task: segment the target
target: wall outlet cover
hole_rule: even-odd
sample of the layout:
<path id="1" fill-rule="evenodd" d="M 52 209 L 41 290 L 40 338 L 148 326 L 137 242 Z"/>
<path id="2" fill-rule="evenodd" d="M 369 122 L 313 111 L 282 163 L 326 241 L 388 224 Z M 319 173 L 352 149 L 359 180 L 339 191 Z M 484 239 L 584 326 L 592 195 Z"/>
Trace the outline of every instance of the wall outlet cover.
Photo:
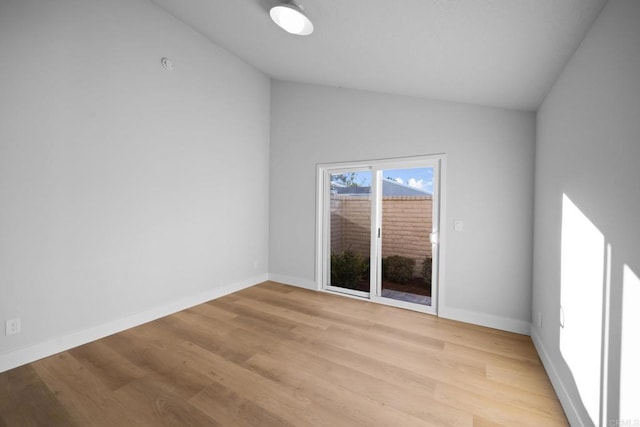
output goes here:
<path id="1" fill-rule="evenodd" d="M 7 336 L 19 333 L 21 328 L 20 319 L 21 318 L 16 318 L 14 319 L 6 320 L 6 325 L 5 332 Z"/>
<path id="2" fill-rule="evenodd" d="M 537 314 L 537 325 L 540 330 L 542 327 L 542 314 L 543 313 L 539 312 Z"/>

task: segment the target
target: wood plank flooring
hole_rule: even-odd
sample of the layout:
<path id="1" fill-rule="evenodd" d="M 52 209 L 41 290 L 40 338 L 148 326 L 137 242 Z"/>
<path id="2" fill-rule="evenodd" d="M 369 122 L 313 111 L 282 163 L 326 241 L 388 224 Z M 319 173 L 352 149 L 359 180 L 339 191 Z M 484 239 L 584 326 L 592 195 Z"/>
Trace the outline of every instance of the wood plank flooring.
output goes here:
<path id="1" fill-rule="evenodd" d="M 124 426 L 128 425 L 261 426 L 567 426 L 567 421 L 529 337 L 461 323 L 396 308 L 282 285 L 274 282 L 267 282 L 100 340 L 0 374 L 0 426 Z"/>

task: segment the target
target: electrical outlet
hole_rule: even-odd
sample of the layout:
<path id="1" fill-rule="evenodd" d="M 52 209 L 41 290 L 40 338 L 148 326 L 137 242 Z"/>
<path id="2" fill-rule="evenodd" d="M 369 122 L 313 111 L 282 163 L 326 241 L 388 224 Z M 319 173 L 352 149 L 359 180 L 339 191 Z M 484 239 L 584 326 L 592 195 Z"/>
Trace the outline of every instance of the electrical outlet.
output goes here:
<path id="1" fill-rule="evenodd" d="M 543 313 L 539 312 L 537 314 L 537 324 L 539 329 L 542 329 L 542 314 Z"/>
<path id="2" fill-rule="evenodd" d="M 6 327 L 5 332 L 7 336 L 19 333 L 21 329 L 20 318 L 16 318 L 14 319 L 6 320 Z"/>

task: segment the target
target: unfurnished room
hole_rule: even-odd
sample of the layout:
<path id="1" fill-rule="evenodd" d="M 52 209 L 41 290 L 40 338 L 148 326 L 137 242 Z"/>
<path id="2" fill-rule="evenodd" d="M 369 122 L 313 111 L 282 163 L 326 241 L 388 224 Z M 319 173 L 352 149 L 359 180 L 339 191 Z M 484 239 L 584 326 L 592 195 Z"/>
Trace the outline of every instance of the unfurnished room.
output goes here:
<path id="1" fill-rule="evenodd" d="M 522 426 L 640 427 L 640 1 L 636 0 L 193 0 L 0 0 L 0 408 L 0 426 Z"/>

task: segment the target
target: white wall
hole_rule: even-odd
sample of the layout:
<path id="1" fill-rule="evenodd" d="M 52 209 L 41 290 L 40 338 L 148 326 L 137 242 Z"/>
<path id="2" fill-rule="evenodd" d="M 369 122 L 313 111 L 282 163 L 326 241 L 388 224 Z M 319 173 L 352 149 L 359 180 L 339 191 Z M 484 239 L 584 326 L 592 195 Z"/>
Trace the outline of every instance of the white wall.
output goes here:
<path id="1" fill-rule="evenodd" d="M 637 365 L 639 353 L 640 317 L 638 313 L 640 287 L 640 228 L 639 223 L 640 202 L 640 2 L 633 0 L 610 0 L 546 98 L 538 114 L 536 168 L 533 306 L 534 319 L 540 311 L 543 320 L 541 329 L 534 321 L 533 338 L 573 425 L 636 425 L 640 420 L 638 385 L 640 381 Z M 581 273 L 595 268 L 586 256 L 594 251 L 600 254 L 596 267 L 605 270 L 603 274 L 572 280 L 570 260 L 571 256 L 583 257 Z M 574 247 L 562 226 L 567 229 L 582 221 L 603 239 L 593 244 L 587 235 L 578 238 Z M 563 212 L 563 197 L 570 199 L 580 213 L 572 223 L 566 204 Z M 587 364 L 593 355 L 600 358 L 605 369 Z M 575 297 L 570 301 L 565 295 L 573 289 L 577 290 Z M 568 339 L 583 345 L 564 346 Z M 561 303 L 565 316 L 561 320 Z M 624 403 L 633 400 L 633 407 Z M 595 319 L 596 327 L 588 325 Z M 601 414 L 600 401 L 605 411 Z"/>
<path id="2" fill-rule="evenodd" d="M 446 245 L 446 279 L 440 303 L 440 315 L 500 328 L 529 333 L 532 242 L 533 163 L 534 156 L 535 114 L 528 113 L 301 84 L 274 82 L 272 86 L 270 213 L 270 250 L 269 271 L 272 278 L 311 288 L 315 286 L 315 254 L 316 164 L 324 163 L 443 153 L 447 155 L 446 215 L 443 226 L 453 228 L 453 218 L 465 220 L 465 231 L 456 233 L 449 229 Z"/>
<path id="3" fill-rule="evenodd" d="M 22 333 L 7 337 L 0 333 L 0 371 L 42 355 L 101 335 L 266 278 L 268 257 L 268 170 L 270 87 L 269 79 L 145 0 L 73 1 L 4 0 L 0 4 L 0 95 L 0 320 L 21 317 Z M 176 63 L 173 73 L 162 69 L 159 60 L 166 55 Z"/>

